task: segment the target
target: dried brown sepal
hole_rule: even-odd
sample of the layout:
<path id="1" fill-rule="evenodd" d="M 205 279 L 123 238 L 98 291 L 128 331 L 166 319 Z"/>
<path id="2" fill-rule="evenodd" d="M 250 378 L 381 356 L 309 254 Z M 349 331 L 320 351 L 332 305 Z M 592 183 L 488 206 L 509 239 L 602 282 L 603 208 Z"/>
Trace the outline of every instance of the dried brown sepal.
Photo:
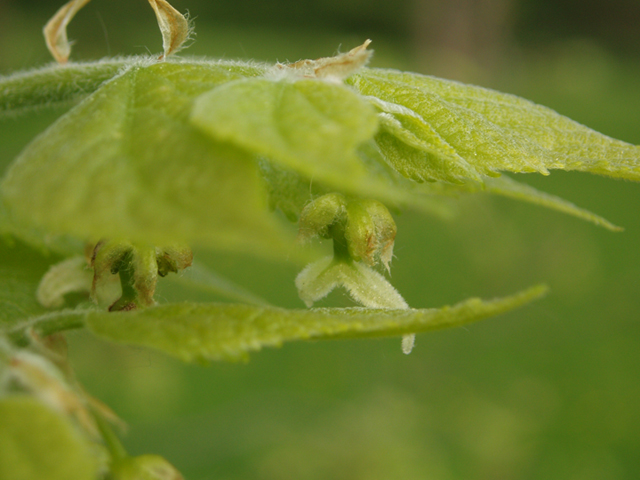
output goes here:
<path id="1" fill-rule="evenodd" d="M 348 52 L 331 57 L 325 57 L 314 60 L 301 60 L 297 62 L 288 64 L 276 64 L 276 70 L 282 70 L 292 72 L 297 76 L 304 78 L 317 78 L 340 82 L 352 75 L 368 63 L 374 51 L 366 49 L 372 40 L 366 40 L 363 44 L 353 49 Z"/>
<path id="2" fill-rule="evenodd" d="M 58 10 L 54 16 L 48 21 L 43 30 L 45 40 L 47 47 L 54 58 L 57 62 L 63 64 L 67 62 L 69 58 L 71 50 L 71 45 L 68 40 L 66 28 L 77 12 L 91 0 L 71 0 Z"/>
<path id="3" fill-rule="evenodd" d="M 191 31 L 187 18 L 170 5 L 166 0 L 149 0 L 149 4 L 154 9 L 163 40 L 163 53 L 158 59 L 163 59 L 181 49 L 189 38 Z M 63 64 L 68 61 L 71 51 L 71 45 L 67 36 L 67 26 L 79 10 L 91 0 L 71 0 L 58 10 L 54 16 L 48 21 L 43 30 L 47 47 L 56 61 Z"/>
<path id="4" fill-rule="evenodd" d="M 155 12 L 163 40 L 163 48 L 164 52 L 159 59 L 163 59 L 181 49 L 190 36 L 190 27 L 187 18 L 179 12 L 165 0 L 149 0 L 149 3 Z"/>

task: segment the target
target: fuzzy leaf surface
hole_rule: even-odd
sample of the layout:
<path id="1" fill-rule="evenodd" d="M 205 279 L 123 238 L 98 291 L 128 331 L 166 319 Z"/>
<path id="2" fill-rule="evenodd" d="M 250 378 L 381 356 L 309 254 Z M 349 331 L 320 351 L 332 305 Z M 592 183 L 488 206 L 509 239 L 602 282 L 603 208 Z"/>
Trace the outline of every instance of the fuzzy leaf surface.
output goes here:
<path id="1" fill-rule="evenodd" d="M 378 123 L 374 109 L 363 99 L 347 87 L 313 79 L 307 79 L 294 82 L 258 78 L 242 80 L 228 83 L 203 95 L 196 101 L 191 119 L 196 126 L 214 139 L 231 142 L 279 165 L 338 189 L 377 196 L 389 196 L 381 183 L 375 181 L 363 164 L 356 151 L 359 145 L 373 137 Z"/>
<path id="2" fill-rule="evenodd" d="M 54 259 L 48 258 L 37 251 L 33 250 L 22 244 L 15 242 L 10 244 L 0 237 L 0 333 L 12 328 L 20 321 L 27 318 L 44 314 L 47 310 L 36 301 L 36 290 L 41 278 L 47 270 L 50 264 Z"/>
<path id="3" fill-rule="evenodd" d="M 376 139 L 383 154 L 394 168 L 406 177 L 418 180 L 440 180 L 458 183 L 468 179 L 479 180 L 482 175 L 496 176 L 499 171 L 548 173 L 551 169 L 575 170 L 631 180 L 640 180 L 640 147 L 610 138 L 565 117 L 552 110 L 519 97 L 483 88 L 423 75 L 380 69 L 364 69 L 347 80 L 362 94 L 370 97 L 371 103 L 378 109 L 381 120 L 381 129 Z"/>
<path id="4" fill-rule="evenodd" d="M 543 296 L 547 290 L 545 286 L 537 286 L 509 297 L 485 301 L 473 298 L 455 305 L 434 309 L 382 310 L 358 308 L 327 308 L 304 310 L 286 310 L 280 308 L 222 304 L 177 304 L 153 307 L 145 310 L 117 313 L 88 312 L 83 315 L 87 325 L 97 335 L 121 343 L 148 347 L 162 351 L 185 361 L 234 360 L 246 358 L 248 353 L 266 346 L 280 346 L 283 342 L 296 340 L 394 336 L 458 326 L 511 310 Z"/>
<path id="5" fill-rule="evenodd" d="M 0 118 L 28 113 L 33 110 L 68 103 L 85 97 L 97 90 L 101 84 L 115 76 L 133 61 L 115 60 L 87 63 L 70 63 L 63 66 L 55 64 L 33 70 L 17 73 L 0 78 Z"/>
<path id="6" fill-rule="evenodd" d="M 364 68 L 347 80 L 351 87 L 312 79 L 293 81 L 266 79 L 267 65 L 218 61 L 174 60 L 160 64 L 148 58 L 135 58 L 43 69 L 0 79 L 0 115 L 19 113 L 43 105 L 86 98 L 28 146 L 14 163 L 0 187 L 4 208 L 0 206 L 0 228 L 36 244 L 63 236 L 94 240 L 106 236 L 147 243 L 182 242 L 260 253 L 283 251 L 282 234 L 265 206 L 278 207 L 293 221 L 312 196 L 335 190 L 384 201 L 391 207 L 412 207 L 446 217 L 449 209 L 438 197 L 459 191 L 490 192 L 554 208 L 615 230 L 616 226 L 565 201 L 507 181 L 489 179 L 500 171 L 547 173 L 549 169 L 579 170 L 636 180 L 640 179 L 638 147 L 606 137 L 539 105 L 511 95 L 431 77 L 388 70 Z M 420 186 L 410 180 L 436 180 L 435 184 Z"/>
<path id="7" fill-rule="evenodd" d="M 222 65 L 184 65 L 165 63 L 143 67 L 135 66 L 102 87 L 65 115 L 27 147 L 9 170 L 2 185 L 3 200 L 12 218 L 57 234 L 69 234 L 84 239 L 109 237 L 156 244 L 176 242 L 203 243 L 219 247 L 256 251 L 283 248 L 283 236 L 266 208 L 266 198 L 252 155 L 231 145 L 207 138 L 189 124 L 188 116 L 193 98 L 229 80 L 260 72 L 248 66 Z"/>

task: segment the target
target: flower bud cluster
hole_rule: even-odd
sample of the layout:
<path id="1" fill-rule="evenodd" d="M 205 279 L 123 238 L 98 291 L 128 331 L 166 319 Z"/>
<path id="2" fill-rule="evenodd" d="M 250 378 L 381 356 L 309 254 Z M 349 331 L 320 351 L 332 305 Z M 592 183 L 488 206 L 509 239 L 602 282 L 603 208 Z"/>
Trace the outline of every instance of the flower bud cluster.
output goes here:
<path id="1" fill-rule="evenodd" d="M 177 272 L 191 265 L 193 257 L 191 250 L 187 247 L 176 245 L 164 247 L 137 246 L 128 242 L 108 241 L 101 241 L 95 247 L 92 253 L 90 263 L 94 270 L 94 275 L 92 289 L 92 295 L 96 299 L 96 291 L 99 285 L 107 280 L 111 275 L 119 274 L 122 292 L 122 296 L 110 305 L 109 311 L 127 310 L 155 305 L 154 296 L 158 276 L 163 277 L 170 272 Z"/>
<path id="2" fill-rule="evenodd" d="M 356 302 L 368 308 L 407 310 L 409 306 L 398 292 L 382 275 L 371 268 L 379 262 L 389 271 L 397 229 L 394 220 L 385 206 L 376 200 L 348 199 L 339 193 L 330 193 L 316 199 L 307 205 L 301 213 L 299 221 L 299 239 L 305 242 L 316 236 L 333 240 L 334 255 L 309 264 L 296 278 L 296 285 L 300 297 L 309 308 L 317 301 L 325 297 L 337 287 L 343 287 Z M 407 355 L 413 349 L 415 335 L 410 334 L 403 337 L 402 349 Z"/>
<path id="3" fill-rule="evenodd" d="M 347 256 L 356 261 L 360 261 L 370 266 L 381 262 L 388 271 L 393 254 L 393 249 L 397 228 L 391 215 L 383 204 L 375 200 L 350 200 L 337 193 L 332 193 L 320 197 L 307 205 L 302 211 L 299 222 L 299 239 L 305 241 L 317 236 L 334 239 L 334 256 L 338 258 L 343 256 Z"/>

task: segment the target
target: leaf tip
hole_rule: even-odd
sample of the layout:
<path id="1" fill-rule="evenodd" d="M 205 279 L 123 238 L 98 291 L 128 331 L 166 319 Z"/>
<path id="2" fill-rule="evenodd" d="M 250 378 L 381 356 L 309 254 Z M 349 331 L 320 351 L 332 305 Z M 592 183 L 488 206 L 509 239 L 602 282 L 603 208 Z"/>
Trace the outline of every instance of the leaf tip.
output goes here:
<path id="1" fill-rule="evenodd" d="M 625 231 L 625 228 L 614 224 L 603 218 L 603 222 L 597 223 L 599 225 L 605 228 L 610 231 L 615 232 L 621 232 Z"/>
<path id="2" fill-rule="evenodd" d="M 517 295 L 523 304 L 542 298 L 548 294 L 551 290 L 549 286 L 545 284 L 539 284 L 531 287 L 521 292 Z"/>

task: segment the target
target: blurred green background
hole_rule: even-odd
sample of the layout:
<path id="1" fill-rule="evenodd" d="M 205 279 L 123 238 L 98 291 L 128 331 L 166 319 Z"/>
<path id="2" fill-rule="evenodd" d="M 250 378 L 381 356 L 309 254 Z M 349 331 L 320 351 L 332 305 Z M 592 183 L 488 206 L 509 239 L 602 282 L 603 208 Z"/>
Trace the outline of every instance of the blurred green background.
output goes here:
<path id="1" fill-rule="evenodd" d="M 407 212 L 397 216 L 399 231 L 391 280 L 413 307 L 435 307 L 469 297 L 505 295 L 535 283 L 547 282 L 553 291 L 546 299 L 518 311 L 465 328 L 418 336 L 414 353 L 404 356 L 398 339 L 296 343 L 254 354 L 248 364 L 214 364 L 208 367 L 188 366 L 148 351 L 111 346 L 84 334 L 70 334 L 71 352 L 78 375 L 89 391 L 113 407 L 131 425 L 124 442 L 133 454 L 163 454 L 191 480 L 218 479 L 301 480 L 526 479 L 599 480 L 640 478 L 640 185 L 579 174 L 555 172 L 549 177 L 521 176 L 517 179 L 568 199 L 626 228 L 615 234 L 560 214 L 507 200 L 474 196 L 461 199 L 457 218 L 452 223 Z M 400 68 L 474 83 L 525 96 L 618 139 L 640 144 L 640 3 L 635 0 L 483 0 L 321 1 L 174 0 L 173 5 L 195 17 L 197 37 L 187 54 L 283 61 L 326 56 L 373 38 L 374 66 Z M 144 0 L 95 0 L 79 13 L 70 29 L 75 60 L 162 50 L 152 11 Z M 59 6 L 59 2 L 40 0 L 0 0 L 0 72 L 5 73 L 49 62 L 40 28 Z M 300 267 L 207 252 L 198 258 L 279 305 L 300 308 L 292 281 Z M 61 112 L 42 112 L 25 118 L 0 120 L 0 168 L 4 168 L 26 143 Z M 182 294 L 165 285 L 159 297 L 168 300 Z M 342 293 L 333 293 L 329 303 L 348 304 Z"/>

